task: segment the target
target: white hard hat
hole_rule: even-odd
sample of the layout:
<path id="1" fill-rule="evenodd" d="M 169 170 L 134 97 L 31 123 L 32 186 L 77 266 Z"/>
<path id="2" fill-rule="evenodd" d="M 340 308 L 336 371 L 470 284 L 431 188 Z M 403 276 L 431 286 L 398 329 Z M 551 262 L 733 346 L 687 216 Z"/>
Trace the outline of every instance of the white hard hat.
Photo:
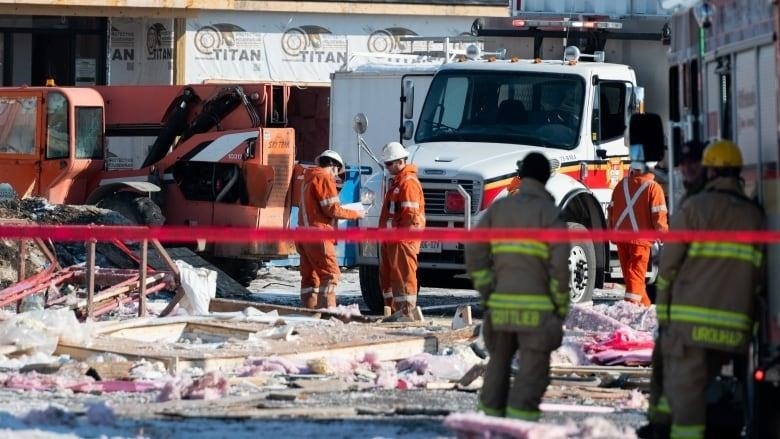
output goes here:
<path id="1" fill-rule="evenodd" d="M 381 156 L 383 162 L 391 162 L 400 159 L 409 157 L 409 153 L 406 149 L 401 143 L 397 142 L 388 142 L 383 148 Z"/>
<path id="2" fill-rule="evenodd" d="M 345 167 L 344 162 L 339 153 L 333 150 L 328 149 L 323 152 L 316 158 L 316 162 L 319 164 L 321 163 L 321 159 L 328 158 L 336 162 L 343 168 Z"/>

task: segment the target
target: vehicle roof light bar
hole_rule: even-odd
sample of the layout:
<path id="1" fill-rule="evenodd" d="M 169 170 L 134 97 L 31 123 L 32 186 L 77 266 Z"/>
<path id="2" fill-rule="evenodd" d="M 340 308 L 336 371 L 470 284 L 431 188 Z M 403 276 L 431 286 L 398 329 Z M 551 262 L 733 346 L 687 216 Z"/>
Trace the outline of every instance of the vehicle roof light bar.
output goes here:
<path id="1" fill-rule="evenodd" d="M 590 29 L 599 29 L 618 30 L 622 29 L 623 24 L 619 22 L 599 21 L 563 20 L 520 19 L 512 19 L 512 27 L 543 28 L 567 28 Z"/>

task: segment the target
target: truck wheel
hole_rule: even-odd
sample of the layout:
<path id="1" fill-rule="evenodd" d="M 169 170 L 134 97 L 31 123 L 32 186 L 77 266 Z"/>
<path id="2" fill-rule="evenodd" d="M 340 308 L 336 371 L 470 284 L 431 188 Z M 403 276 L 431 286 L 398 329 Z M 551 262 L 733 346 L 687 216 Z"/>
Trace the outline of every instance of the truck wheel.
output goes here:
<path id="1" fill-rule="evenodd" d="M 131 224 L 140 225 L 159 226 L 165 223 L 165 219 L 159 206 L 149 198 L 134 192 L 124 191 L 126 192 L 118 192 L 97 202 L 96 206 L 102 208 L 112 210 L 120 214 L 130 221 Z"/>
<path id="2" fill-rule="evenodd" d="M 570 272 L 570 291 L 572 303 L 578 303 L 591 301 L 595 287 L 596 273 L 596 256 L 594 243 L 589 239 L 572 242 L 568 261 Z M 586 227 L 578 223 L 568 222 L 567 225 L 569 230 L 576 231 L 587 231 Z"/>
<path id="3" fill-rule="evenodd" d="M 359 277 L 361 292 L 364 302 L 373 313 L 378 314 L 382 314 L 384 304 L 379 281 L 379 267 L 374 265 L 359 265 Z"/>
<path id="4" fill-rule="evenodd" d="M 261 264 L 259 261 L 244 259 L 239 259 L 219 257 L 211 257 L 207 260 L 231 278 L 243 286 L 248 287 L 257 277 L 257 273 L 260 268 Z"/>

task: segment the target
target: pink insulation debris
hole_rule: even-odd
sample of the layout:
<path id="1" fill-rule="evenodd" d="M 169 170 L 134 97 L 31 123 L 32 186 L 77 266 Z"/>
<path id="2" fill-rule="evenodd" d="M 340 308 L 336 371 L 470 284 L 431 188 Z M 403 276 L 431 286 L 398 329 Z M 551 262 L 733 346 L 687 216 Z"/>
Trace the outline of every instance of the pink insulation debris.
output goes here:
<path id="1" fill-rule="evenodd" d="M 190 385 L 184 388 L 182 392 L 182 399 L 188 399 L 209 400 L 218 399 L 226 395 L 229 389 L 229 384 L 223 375 L 217 371 L 212 371 L 205 374 L 196 380 Z"/>
<path id="2" fill-rule="evenodd" d="M 204 400 L 211 400 L 218 399 L 226 395 L 229 390 L 229 384 L 219 371 L 209 372 L 194 380 L 187 378 L 182 378 L 166 383 L 159 395 L 157 399 L 158 402 L 181 399 Z"/>
<path id="3" fill-rule="evenodd" d="M 460 356 L 452 355 L 433 355 L 429 353 L 421 353 L 399 361 L 396 368 L 400 372 L 416 373 L 418 375 L 430 375 L 433 377 L 446 380 L 458 380 L 470 369 L 471 365 L 466 363 Z"/>
<path id="4" fill-rule="evenodd" d="M 592 306 L 573 305 L 564 324 L 566 330 L 562 346 L 551 354 L 552 364 L 586 365 L 590 364 L 613 365 L 650 365 L 652 349 L 654 345 L 652 333 L 658 325 L 654 307 L 645 308 L 626 301 L 621 300 L 611 303 Z"/>
<path id="5" fill-rule="evenodd" d="M 308 368 L 304 362 L 300 361 L 296 362 L 282 357 L 270 357 L 268 358 L 251 358 L 247 360 L 243 369 L 239 371 L 238 376 L 253 376 L 263 372 L 276 372 L 282 374 L 293 374 L 308 373 Z"/>
<path id="6" fill-rule="evenodd" d="M 650 364 L 654 342 L 652 335 L 647 332 L 633 330 L 624 328 L 616 331 L 602 341 L 595 343 L 587 343 L 583 345 L 583 350 L 590 355 L 589 357 L 591 361 L 598 364 L 611 365 L 616 365 L 620 364 L 629 365 L 646 365 Z"/>
<path id="7" fill-rule="evenodd" d="M 88 385 L 94 383 L 94 379 L 87 376 L 77 377 L 73 378 L 59 375 L 51 375 L 43 374 L 34 371 L 26 373 L 14 373 L 10 374 L 4 383 L 5 387 L 13 389 L 30 390 L 43 390 L 66 389 L 73 388 L 82 385 Z"/>
<path id="8" fill-rule="evenodd" d="M 163 384 L 154 382 L 135 381 L 115 380 L 106 380 L 87 383 L 80 383 L 70 387 L 74 392 L 81 393 L 100 393 L 123 392 L 145 392 L 162 388 Z"/>

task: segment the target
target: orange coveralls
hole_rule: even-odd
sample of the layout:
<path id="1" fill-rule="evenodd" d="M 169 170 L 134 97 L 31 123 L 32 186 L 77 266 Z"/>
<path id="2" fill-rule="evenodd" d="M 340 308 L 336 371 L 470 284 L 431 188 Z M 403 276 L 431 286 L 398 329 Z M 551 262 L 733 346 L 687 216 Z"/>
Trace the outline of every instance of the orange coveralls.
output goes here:
<path id="1" fill-rule="evenodd" d="M 512 195 L 517 194 L 519 190 L 522 182 L 522 179 L 518 176 L 514 176 L 507 187 L 508 195 Z"/>
<path id="2" fill-rule="evenodd" d="M 297 242 L 296 248 L 300 256 L 301 287 L 300 294 L 303 306 L 311 309 L 337 306 L 335 290 L 340 274 L 340 269 L 337 262 L 334 241 L 327 240 L 323 242 Z M 326 168 L 313 167 L 305 170 L 301 187 L 301 198 L 299 202 L 298 223 L 299 227 L 304 227 L 333 230 L 338 219 L 354 220 L 358 218 L 358 212 L 341 207 L 335 179 Z"/>
<path id="3" fill-rule="evenodd" d="M 668 230 L 667 210 L 663 188 L 655 181 L 652 172 L 642 173 L 636 170 L 631 170 L 628 176 L 624 177 L 616 186 L 612 194 L 612 199 L 608 209 L 608 221 L 611 229 L 624 231 L 655 230 L 664 232 Z M 645 278 L 650 257 L 652 241 L 636 239 L 617 243 L 618 256 L 625 283 L 625 300 L 648 307 L 651 303 L 646 291 L 646 285 Z"/>
<path id="4" fill-rule="evenodd" d="M 400 311 L 409 316 L 416 307 L 418 286 L 417 279 L 417 257 L 420 247 L 420 241 L 400 241 L 381 243 L 380 248 L 379 278 L 385 305 L 390 306 L 393 312 Z M 390 227 L 398 228 L 421 229 L 425 228 L 424 199 L 422 188 L 417 176 L 417 165 L 407 164 L 402 170 L 392 178 L 384 198 L 379 220 L 379 228 L 387 228 L 390 221 Z"/>

